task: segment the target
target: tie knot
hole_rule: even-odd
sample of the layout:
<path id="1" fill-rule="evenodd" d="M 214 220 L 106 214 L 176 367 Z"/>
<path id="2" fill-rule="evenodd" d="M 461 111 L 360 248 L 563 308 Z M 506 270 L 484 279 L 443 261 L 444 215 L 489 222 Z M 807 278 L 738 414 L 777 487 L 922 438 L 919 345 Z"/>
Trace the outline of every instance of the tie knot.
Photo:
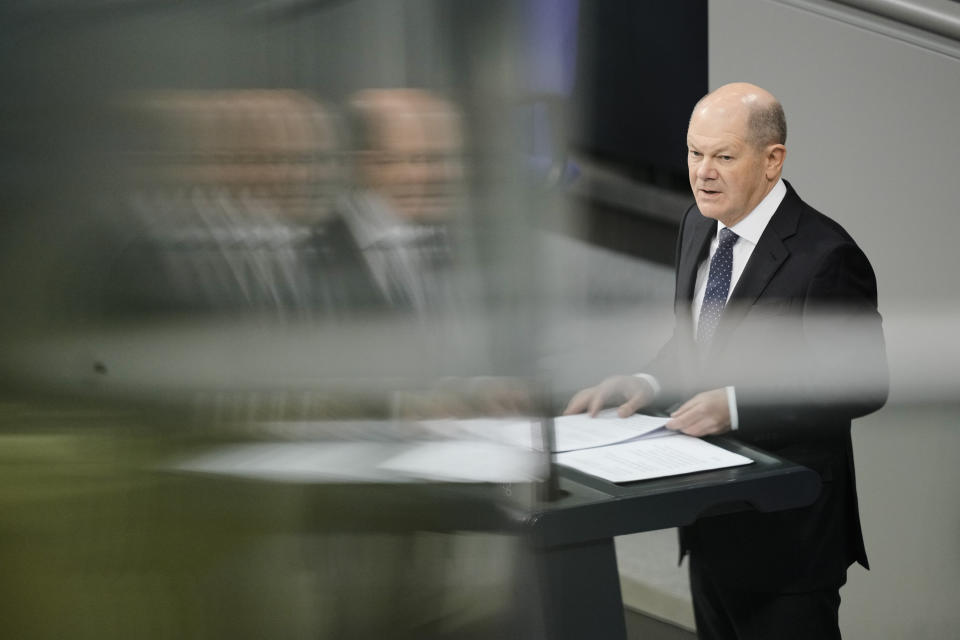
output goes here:
<path id="1" fill-rule="evenodd" d="M 733 246 L 739 238 L 739 236 L 728 228 L 725 227 L 720 230 L 719 239 L 720 246 L 729 247 Z"/>

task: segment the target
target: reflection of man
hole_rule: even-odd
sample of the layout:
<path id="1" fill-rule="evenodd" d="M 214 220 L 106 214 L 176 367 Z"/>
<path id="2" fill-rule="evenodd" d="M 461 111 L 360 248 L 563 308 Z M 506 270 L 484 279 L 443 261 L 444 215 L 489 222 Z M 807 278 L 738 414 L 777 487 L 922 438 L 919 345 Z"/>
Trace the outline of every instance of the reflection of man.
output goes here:
<path id="1" fill-rule="evenodd" d="M 343 295 L 354 305 L 378 307 L 383 306 L 411 309 L 421 313 L 435 308 L 435 304 L 446 296 L 449 278 L 443 269 L 450 258 L 446 230 L 457 212 L 463 176 L 461 157 L 462 143 L 459 113 L 451 103 L 426 91 L 411 89 L 380 89 L 360 91 L 352 97 L 349 106 L 355 137 L 355 186 L 340 208 L 340 220 L 328 227 L 329 243 L 339 249 L 344 282 L 349 284 Z M 343 247 L 353 247 L 355 251 L 344 251 Z"/>
<path id="2" fill-rule="evenodd" d="M 340 139 L 332 115 L 324 105 L 302 92 L 291 90 L 151 91 L 128 96 L 120 113 L 130 118 L 131 138 L 126 142 L 134 152 L 130 169 L 134 180 L 120 223 L 124 230 L 135 225 L 142 240 L 123 255 L 116 268 L 120 298 L 129 304 L 173 310 L 251 311 L 301 315 L 323 307 L 328 297 L 322 267 L 311 245 L 312 226 L 327 219 L 342 178 L 336 158 Z M 147 278 L 153 286 L 143 287 Z"/>
<path id="3" fill-rule="evenodd" d="M 402 219 L 413 222 L 440 222 L 448 220 L 455 206 L 463 175 L 461 158 L 462 138 L 459 115 L 454 106 L 443 98 L 422 90 L 410 89 L 364 90 L 353 97 L 351 107 L 360 120 L 356 129 L 358 136 L 357 181 L 361 188 L 378 193 Z"/>
<path id="4" fill-rule="evenodd" d="M 667 427 L 696 437 L 727 432 L 818 471 L 824 486 L 813 506 L 776 513 L 747 512 L 704 518 L 681 530 L 681 552 L 690 554 L 691 587 L 698 630 L 701 638 L 838 638 L 839 589 L 852 562 L 867 564 L 858 515 L 849 421 L 880 408 L 886 398 L 886 368 L 874 274 L 866 257 L 842 227 L 805 204 L 780 176 L 785 156 L 786 126 L 781 106 L 772 95 L 756 86 L 738 83 L 724 86 L 703 98 L 694 108 L 687 136 L 689 176 L 696 202 L 683 218 L 678 239 L 674 333 L 643 375 L 612 377 L 573 396 L 566 413 L 597 412 L 606 402 L 621 400 L 620 415 L 629 415 L 645 405 L 679 403 Z"/>

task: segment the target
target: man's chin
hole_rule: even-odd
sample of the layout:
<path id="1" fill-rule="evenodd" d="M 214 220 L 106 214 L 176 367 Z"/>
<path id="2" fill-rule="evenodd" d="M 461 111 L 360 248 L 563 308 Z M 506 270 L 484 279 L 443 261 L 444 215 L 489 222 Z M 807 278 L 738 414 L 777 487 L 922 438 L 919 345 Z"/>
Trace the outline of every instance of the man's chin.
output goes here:
<path id="1" fill-rule="evenodd" d="M 711 219 L 718 220 L 723 213 L 711 202 L 704 202 L 700 199 L 696 199 L 697 205 L 699 210 L 703 216 Z"/>

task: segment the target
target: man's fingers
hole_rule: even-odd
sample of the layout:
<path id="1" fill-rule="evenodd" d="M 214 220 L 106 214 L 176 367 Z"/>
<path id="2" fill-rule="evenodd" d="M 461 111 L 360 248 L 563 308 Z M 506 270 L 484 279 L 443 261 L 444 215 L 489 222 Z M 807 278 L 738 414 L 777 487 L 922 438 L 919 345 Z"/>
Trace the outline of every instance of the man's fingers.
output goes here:
<path id="1" fill-rule="evenodd" d="M 581 391 L 574 395 L 563 412 L 566 415 L 587 412 L 590 416 L 594 417 L 606 406 L 607 402 L 615 399 L 624 398 L 625 402 L 618 408 L 618 413 L 622 418 L 633 414 L 648 402 L 652 394 L 648 384 L 632 376 L 619 375 L 609 377 L 598 385 Z"/>
<path id="2" fill-rule="evenodd" d="M 566 407 L 563 412 L 564 416 L 572 415 L 582 413 L 582 409 L 576 401 L 575 403 L 575 399 L 571 399 L 571 400 Z"/>
<path id="3" fill-rule="evenodd" d="M 576 393 L 568 404 L 563 413 L 565 415 L 572 415 L 587 412 L 593 417 L 603 408 L 607 395 L 603 390 L 598 387 L 592 387 Z"/>
<path id="4" fill-rule="evenodd" d="M 646 400 L 645 395 L 638 393 L 630 397 L 626 402 L 619 406 L 617 412 L 619 417 L 624 418 L 631 416 L 635 413 L 645 404 Z"/>
<path id="5" fill-rule="evenodd" d="M 686 422 L 681 419 L 673 418 L 664 425 L 667 429 L 675 431 L 681 431 L 686 426 Z"/>
<path id="6" fill-rule="evenodd" d="M 569 402 L 562 415 L 570 415 L 583 413 L 587 407 L 588 402 L 593 391 L 593 388 L 582 390 L 574 395 Z"/>
<path id="7" fill-rule="evenodd" d="M 705 420 L 699 419 L 687 425 L 682 431 L 684 434 L 696 437 L 698 437 L 705 434 L 706 428 Z"/>
<path id="8" fill-rule="evenodd" d="M 688 412 L 691 408 L 688 404 L 684 404 L 679 407 L 670 413 L 671 417 L 678 417 L 682 416 Z"/>
<path id="9" fill-rule="evenodd" d="M 685 415 L 673 418 L 666 424 L 666 428 L 676 431 L 695 437 L 700 437 L 716 433 L 720 433 L 722 430 L 716 420 L 706 413 L 694 412 L 688 412 Z"/>
<path id="10" fill-rule="evenodd" d="M 708 435 L 717 431 L 716 427 L 708 421 L 698 421 L 685 429 L 682 433 L 695 437 L 701 437 Z"/>
<path id="11" fill-rule="evenodd" d="M 594 417 L 602 410 L 605 405 L 606 398 L 606 394 L 599 390 L 597 390 L 593 395 L 588 405 L 587 410 L 590 416 Z"/>
<path id="12" fill-rule="evenodd" d="M 699 424 L 695 422 L 694 423 L 686 422 L 674 422 L 671 424 L 668 423 L 667 428 L 688 435 L 695 436 L 699 436 Z"/>
<path id="13" fill-rule="evenodd" d="M 671 413 L 671 417 L 678 417 L 686 414 L 693 409 L 697 407 L 699 403 L 698 400 L 699 394 L 688 400 L 682 404 L 675 410 Z"/>
<path id="14" fill-rule="evenodd" d="M 666 424 L 667 428 L 674 430 L 683 430 L 689 427 L 696 417 L 695 413 L 696 405 L 693 400 L 689 400 L 675 410 L 670 414 L 671 420 Z"/>
<path id="15" fill-rule="evenodd" d="M 695 407 L 689 407 L 681 413 L 679 409 L 671 415 L 671 420 L 665 425 L 669 429 L 686 433 L 692 428 L 701 417 L 694 411 Z"/>

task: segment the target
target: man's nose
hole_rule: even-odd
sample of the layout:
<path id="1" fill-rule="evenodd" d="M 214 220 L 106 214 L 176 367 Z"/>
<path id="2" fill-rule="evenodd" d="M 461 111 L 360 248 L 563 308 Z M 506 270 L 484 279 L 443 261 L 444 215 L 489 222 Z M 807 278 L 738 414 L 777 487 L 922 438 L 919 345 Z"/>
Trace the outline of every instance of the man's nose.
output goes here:
<path id="1" fill-rule="evenodd" d="M 697 170 L 697 177 L 700 179 L 713 179 L 717 177 L 715 166 L 711 160 L 707 158 L 703 158 L 699 164 Z"/>

